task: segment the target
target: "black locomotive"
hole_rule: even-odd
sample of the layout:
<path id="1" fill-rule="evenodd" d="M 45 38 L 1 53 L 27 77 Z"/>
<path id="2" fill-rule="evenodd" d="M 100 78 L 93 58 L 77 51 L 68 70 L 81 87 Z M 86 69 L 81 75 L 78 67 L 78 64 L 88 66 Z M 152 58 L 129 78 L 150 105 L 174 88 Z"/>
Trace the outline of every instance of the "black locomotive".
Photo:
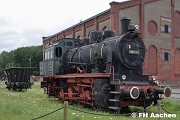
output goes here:
<path id="1" fill-rule="evenodd" d="M 111 30 L 99 31 L 92 31 L 89 36 L 89 38 L 85 38 L 80 40 L 69 38 L 65 38 L 57 41 L 51 44 L 44 52 L 44 61 L 40 63 L 41 69 L 41 87 L 46 88 L 46 93 L 50 96 L 54 96 L 58 98 L 62 101 L 67 100 L 71 102 L 77 103 L 81 105 L 88 105 L 102 108 L 106 108 L 118 110 L 121 110 L 126 107 L 131 105 L 147 107 L 153 102 L 156 103 L 159 98 L 159 94 L 163 94 L 167 97 L 169 97 L 171 93 L 171 89 L 168 86 L 162 89 L 156 84 L 156 80 L 151 80 L 149 75 L 143 75 L 143 63 L 145 56 L 145 45 L 136 26 L 131 24 L 129 18 L 124 18 L 121 21 L 122 26 L 120 27 L 122 32 L 121 36 L 115 36 L 115 32 Z"/>

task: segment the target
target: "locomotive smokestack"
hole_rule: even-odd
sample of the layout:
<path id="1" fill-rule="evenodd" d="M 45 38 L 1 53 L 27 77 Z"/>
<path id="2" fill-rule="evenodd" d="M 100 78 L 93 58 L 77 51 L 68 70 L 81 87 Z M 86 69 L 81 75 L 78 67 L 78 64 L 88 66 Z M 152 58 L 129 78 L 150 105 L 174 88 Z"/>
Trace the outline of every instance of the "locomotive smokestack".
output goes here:
<path id="1" fill-rule="evenodd" d="M 131 19 L 126 17 L 123 17 L 121 20 L 121 35 L 127 33 L 128 29 L 129 24 L 130 26 Z"/>

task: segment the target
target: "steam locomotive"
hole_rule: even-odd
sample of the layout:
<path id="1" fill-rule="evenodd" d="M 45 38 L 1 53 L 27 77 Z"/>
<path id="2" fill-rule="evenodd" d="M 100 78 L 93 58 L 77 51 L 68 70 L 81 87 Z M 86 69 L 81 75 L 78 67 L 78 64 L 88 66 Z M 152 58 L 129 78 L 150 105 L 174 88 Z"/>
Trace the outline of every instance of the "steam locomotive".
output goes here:
<path id="1" fill-rule="evenodd" d="M 160 98 L 158 94 L 164 94 L 165 97 L 169 97 L 171 94 L 171 87 L 160 88 L 154 78 L 148 75 L 143 74 L 143 62 L 145 58 L 145 54 L 146 50 L 145 45 L 141 37 L 136 25 L 130 24 L 131 20 L 125 17 L 121 19 L 121 30 L 122 32 L 120 36 L 115 36 L 115 32 L 111 30 L 97 31 L 91 31 L 89 37 L 78 40 L 71 38 L 64 38 L 54 42 L 46 49 L 44 51 L 44 61 L 40 62 L 41 86 L 49 96 L 53 96 L 57 98 L 62 101 L 68 101 L 71 103 L 76 103 L 82 106 L 88 105 L 89 106 L 100 108 L 117 110 L 120 111 L 129 106 L 142 106 L 145 108 L 149 106 L 154 102 L 155 105 Z"/>

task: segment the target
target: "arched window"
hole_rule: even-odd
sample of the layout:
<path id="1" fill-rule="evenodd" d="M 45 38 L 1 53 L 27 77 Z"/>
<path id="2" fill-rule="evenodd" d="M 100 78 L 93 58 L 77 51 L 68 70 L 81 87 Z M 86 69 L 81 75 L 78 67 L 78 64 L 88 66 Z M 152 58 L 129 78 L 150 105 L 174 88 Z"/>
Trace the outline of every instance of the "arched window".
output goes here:
<path id="1" fill-rule="evenodd" d="M 175 36 L 176 38 L 180 38 L 180 21 L 179 23 L 180 19 L 180 11 L 176 11 L 174 17 L 175 17 L 174 22 L 175 26 L 174 27 Z"/>
<path id="2" fill-rule="evenodd" d="M 157 50 L 155 46 L 149 46 L 148 51 L 148 72 L 149 74 L 156 75 L 157 73 Z"/>
<path id="3" fill-rule="evenodd" d="M 180 74 L 180 49 L 176 49 L 175 54 L 175 74 Z"/>

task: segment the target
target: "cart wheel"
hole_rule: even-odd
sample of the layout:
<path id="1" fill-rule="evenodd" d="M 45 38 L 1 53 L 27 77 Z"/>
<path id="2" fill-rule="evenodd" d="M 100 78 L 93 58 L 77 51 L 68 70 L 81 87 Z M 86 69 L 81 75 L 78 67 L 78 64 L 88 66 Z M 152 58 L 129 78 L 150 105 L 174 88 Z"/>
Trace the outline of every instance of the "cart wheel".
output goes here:
<path id="1" fill-rule="evenodd" d="M 64 96 L 65 98 L 64 93 L 64 92 L 63 88 L 60 88 L 58 99 L 63 102 L 64 102 Z"/>
<path id="2" fill-rule="evenodd" d="M 84 108 L 86 104 L 82 102 L 79 101 L 78 104 L 78 106 Z"/>

